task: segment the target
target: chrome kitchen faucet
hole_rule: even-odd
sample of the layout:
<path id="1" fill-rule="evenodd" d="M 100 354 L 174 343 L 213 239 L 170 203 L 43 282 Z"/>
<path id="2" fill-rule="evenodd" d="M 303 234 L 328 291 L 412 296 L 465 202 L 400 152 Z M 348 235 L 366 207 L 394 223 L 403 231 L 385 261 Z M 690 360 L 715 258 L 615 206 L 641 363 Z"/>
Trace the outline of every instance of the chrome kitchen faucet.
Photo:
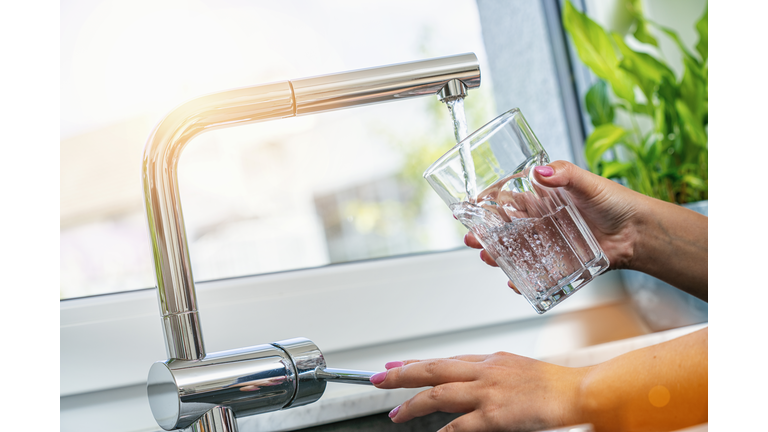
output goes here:
<path id="1" fill-rule="evenodd" d="M 142 168 L 144 195 L 156 275 L 157 286 L 168 360 L 154 363 L 150 368 L 147 385 L 150 407 L 157 422 L 165 430 L 188 428 L 196 432 L 236 432 L 238 427 L 234 418 L 309 404 L 321 398 L 328 380 L 368 385 L 372 373 L 327 368 L 322 352 L 309 339 L 299 338 L 234 350 L 205 354 L 177 179 L 177 165 L 183 149 L 195 136 L 210 130 L 425 95 L 436 95 L 442 101 L 465 97 L 467 90 L 480 86 L 480 71 L 476 55 L 469 53 L 459 55 L 234 89 L 200 97 L 177 107 L 161 121 L 151 134 L 145 147 Z"/>

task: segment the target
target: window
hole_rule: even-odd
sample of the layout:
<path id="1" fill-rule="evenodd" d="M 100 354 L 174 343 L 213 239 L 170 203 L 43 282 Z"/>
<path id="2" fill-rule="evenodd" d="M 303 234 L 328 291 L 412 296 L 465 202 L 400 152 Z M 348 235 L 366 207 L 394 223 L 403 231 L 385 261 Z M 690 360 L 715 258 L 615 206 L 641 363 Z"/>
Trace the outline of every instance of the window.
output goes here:
<path id="1" fill-rule="evenodd" d="M 154 275 L 140 185 L 141 151 L 154 125 L 177 104 L 204 94 L 238 87 L 469 52 L 477 53 L 484 74 L 482 86 L 467 98 L 471 126 L 477 127 L 496 115 L 476 4 L 472 0 L 456 1 L 446 11 L 441 2 L 382 2 L 360 6 L 356 3 L 203 1 L 159 4 L 151 1 L 126 2 L 108 0 L 62 2 L 61 195 L 61 299 L 153 287 Z M 419 174 L 453 145 L 448 111 L 433 97 L 208 132 L 197 138 L 185 149 L 178 172 L 190 253 L 196 282 L 320 266 L 336 263 L 461 247 L 463 231 Z"/>

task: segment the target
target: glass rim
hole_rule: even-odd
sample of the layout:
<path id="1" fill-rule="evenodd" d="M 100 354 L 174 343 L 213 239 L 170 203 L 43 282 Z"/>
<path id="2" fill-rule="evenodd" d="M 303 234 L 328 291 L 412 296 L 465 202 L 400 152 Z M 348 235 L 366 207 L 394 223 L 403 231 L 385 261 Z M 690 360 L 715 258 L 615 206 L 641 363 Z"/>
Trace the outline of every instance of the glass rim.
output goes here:
<path id="1" fill-rule="evenodd" d="M 423 176 L 425 179 L 430 176 L 448 160 L 458 154 L 461 146 L 466 142 L 471 140 L 491 129 L 497 126 L 497 124 L 506 122 L 520 112 L 520 108 L 512 108 L 496 117 L 477 129 L 462 140 L 441 156 L 424 171 Z M 470 146 L 470 151 L 472 150 Z"/>

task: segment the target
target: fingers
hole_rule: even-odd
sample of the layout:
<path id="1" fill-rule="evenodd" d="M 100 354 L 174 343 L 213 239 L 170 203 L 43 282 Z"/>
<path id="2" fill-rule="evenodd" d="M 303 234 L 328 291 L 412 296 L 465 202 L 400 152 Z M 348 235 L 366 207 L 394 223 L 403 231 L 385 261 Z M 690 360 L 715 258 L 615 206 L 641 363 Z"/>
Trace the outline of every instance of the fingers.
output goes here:
<path id="1" fill-rule="evenodd" d="M 498 265 L 488 252 L 484 249 L 482 245 L 477 239 L 472 232 L 468 232 L 464 237 L 464 241 L 467 246 L 477 249 L 482 249 L 480 253 L 480 257 L 482 261 L 489 265 L 494 267 L 498 267 Z"/>
<path id="2" fill-rule="evenodd" d="M 449 359 L 458 360 L 468 362 L 480 362 L 485 361 L 488 357 L 488 355 L 475 355 L 471 354 L 469 355 L 460 355 L 449 357 Z"/>
<path id="3" fill-rule="evenodd" d="M 487 359 L 489 355 L 464 354 L 466 355 L 459 355 L 450 357 L 443 359 L 437 358 L 433 359 L 413 360 L 407 360 L 403 362 L 391 362 L 387 363 L 387 365 L 399 363 L 402 363 L 402 365 L 406 365 L 421 362 L 440 360 L 458 360 L 468 362 L 481 362 Z"/>
<path id="4" fill-rule="evenodd" d="M 601 177 L 580 168 L 569 162 L 560 160 L 551 163 L 545 167 L 539 167 L 535 168 L 535 180 L 544 186 L 551 187 L 562 187 L 569 192 L 579 196 L 590 197 L 598 191 L 602 189 L 601 182 L 605 180 Z M 551 174 L 548 173 L 546 167 L 551 168 Z"/>
<path id="5" fill-rule="evenodd" d="M 470 412 L 474 410 L 478 403 L 471 390 L 466 388 L 472 384 L 466 383 L 451 383 L 437 386 L 421 392 L 401 405 L 390 413 L 392 420 L 396 423 L 400 423 L 408 421 L 414 418 L 424 416 L 435 412 L 458 413 Z"/>
<path id="6" fill-rule="evenodd" d="M 470 247 L 472 248 L 479 249 L 483 249 L 482 245 L 477 239 L 471 231 L 465 235 L 464 240 L 465 244 Z"/>
<path id="7" fill-rule="evenodd" d="M 519 295 L 521 294 L 519 290 L 517 288 L 513 283 L 514 282 L 508 281 L 508 286 L 513 290 Z"/>
<path id="8" fill-rule="evenodd" d="M 498 267 L 498 265 L 494 259 L 491 256 L 484 248 L 480 253 L 480 257 L 482 261 L 486 263 L 486 264 L 494 267 Z"/>
<path id="9" fill-rule="evenodd" d="M 416 388 L 428 386 L 436 386 L 447 383 L 473 381 L 476 377 L 476 370 L 472 367 L 473 362 L 454 359 L 436 359 L 411 362 L 402 367 L 396 367 L 372 376 L 371 381 L 376 387 L 385 389 L 402 388 Z"/>

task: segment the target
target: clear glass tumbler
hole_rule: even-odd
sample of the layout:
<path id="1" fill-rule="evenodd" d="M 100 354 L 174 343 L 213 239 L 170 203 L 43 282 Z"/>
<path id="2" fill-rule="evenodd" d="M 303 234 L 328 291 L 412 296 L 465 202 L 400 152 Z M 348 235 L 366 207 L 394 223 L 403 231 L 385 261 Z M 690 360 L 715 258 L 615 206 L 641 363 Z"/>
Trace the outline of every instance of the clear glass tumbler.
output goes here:
<path id="1" fill-rule="evenodd" d="M 424 174 L 425 179 L 451 209 L 458 220 L 470 230 L 539 315 L 549 310 L 606 270 L 609 263 L 603 251 L 564 189 L 544 187 L 535 181 L 533 167 L 549 163 L 548 155 L 518 109 L 512 109 L 493 120 L 470 135 L 430 166 Z"/>

